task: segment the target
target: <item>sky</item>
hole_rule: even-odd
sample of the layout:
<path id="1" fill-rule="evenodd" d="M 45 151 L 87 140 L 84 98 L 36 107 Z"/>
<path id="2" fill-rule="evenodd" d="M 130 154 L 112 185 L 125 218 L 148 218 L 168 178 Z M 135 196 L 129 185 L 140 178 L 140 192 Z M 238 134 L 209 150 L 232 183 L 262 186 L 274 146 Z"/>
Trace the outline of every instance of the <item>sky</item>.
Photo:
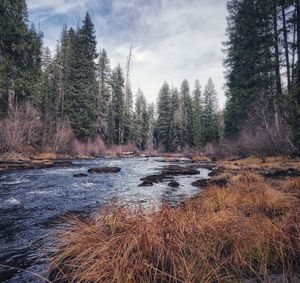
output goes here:
<path id="1" fill-rule="evenodd" d="M 226 41 L 225 31 L 226 27 L 226 0 L 92 0 L 27 0 L 29 20 L 44 33 L 44 42 L 53 52 L 61 32 L 63 25 L 79 27 L 86 13 L 90 14 L 95 26 L 98 45 L 98 49 L 105 48 L 110 58 L 112 67 L 120 63 L 124 69 L 131 44 L 132 44 L 134 58 L 131 73 L 131 82 L 134 95 L 140 86 L 149 102 L 156 102 L 159 90 L 165 80 L 172 86 L 179 88 L 184 78 L 189 80 L 191 89 L 193 89 L 195 78 L 199 79 L 203 89 L 209 78 L 213 78 L 218 95 L 220 108 L 224 107 L 225 100 L 224 91 L 224 74 L 222 46 L 222 42 Z"/>

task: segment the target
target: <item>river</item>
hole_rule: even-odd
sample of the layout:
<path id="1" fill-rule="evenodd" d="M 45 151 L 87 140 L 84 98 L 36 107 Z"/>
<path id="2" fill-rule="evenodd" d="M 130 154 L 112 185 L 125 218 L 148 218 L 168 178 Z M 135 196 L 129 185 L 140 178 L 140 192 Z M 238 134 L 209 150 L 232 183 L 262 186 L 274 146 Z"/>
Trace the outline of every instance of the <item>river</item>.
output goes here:
<path id="1" fill-rule="evenodd" d="M 170 188 L 167 181 L 150 187 L 137 187 L 141 183 L 140 178 L 159 172 L 159 168 L 169 163 L 162 163 L 156 158 L 122 158 L 120 159 L 95 159 L 73 160 L 74 165 L 67 167 L 17 171 L 0 175 L 0 282 L 12 283 L 45 282 L 32 274 L 43 274 L 47 267 L 41 256 L 41 252 L 45 236 L 51 233 L 60 220 L 62 216 L 68 213 L 83 214 L 88 214 L 97 208 L 109 203 L 113 199 L 117 199 L 124 205 L 140 204 L 147 205 L 160 203 L 164 200 L 171 204 L 175 204 L 197 193 L 198 189 L 190 185 L 192 181 L 201 178 L 207 178 L 209 170 L 200 168 L 200 175 L 174 177 L 181 185 L 177 188 Z M 74 178 L 73 174 L 86 172 L 89 167 L 116 166 L 121 168 L 121 172 L 114 174 L 97 174 L 82 178 Z M 3 265 L 14 267 L 10 269 Z"/>

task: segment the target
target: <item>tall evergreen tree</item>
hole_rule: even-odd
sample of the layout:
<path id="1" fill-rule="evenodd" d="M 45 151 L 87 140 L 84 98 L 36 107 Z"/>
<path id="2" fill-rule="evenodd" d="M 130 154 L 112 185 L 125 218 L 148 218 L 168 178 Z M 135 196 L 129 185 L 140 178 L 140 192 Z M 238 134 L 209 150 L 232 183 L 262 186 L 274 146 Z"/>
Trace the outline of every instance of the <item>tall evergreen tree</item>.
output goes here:
<path id="1" fill-rule="evenodd" d="M 202 146 L 202 127 L 201 123 L 202 119 L 202 111 L 201 92 L 201 87 L 198 79 L 196 79 L 193 94 L 193 143 L 196 148 L 200 149 Z"/>
<path id="2" fill-rule="evenodd" d="M 181 141 L 182 147 L 186 146 L 192 146 L 193 144 L 193 112 L 192 99 L 190 93 L 190 89 L 188 81 L 186 79 L 182 82 L 181 87 L 181 101 L 182 121 L 182 136 Z"/>
<path id="3" fill-rule="evenodd" d="M 108 121 L 109 108 L 111 97 L 111 75 L 110 62 L 105 49 L 102 49 L 100 53 L 98 64 L 98 84 L 97 107 L 97 133 L 101 135 L 105 140 L 107 139 Z"/>
<path id="4" fill-rule="evenodd" d="M 230 0 L 227 5 L 228 11 L 228 24 L 227 33 L 229 38 L 226 44 L 226 52 L 227 56 L 225 63 L 227 70 L 227 92 L 226 90 L 227 99 L 225 115 L 225 134 L 229 137 L 233 137 L 237 135 L 243 126 L 254 106 L 260 100 L 261 96 L 268 96 L 272 106 L 276 91 L 276 79 L 275 68 L 276 64 L 275 59 L 272 53 L 274 49 L 274 40 L 273 3 L 271 0 L 263 1 L 243 0 L 245 1 L 234 0 Z"/>
<path id="5" fill-rule="evenodd" d="M 68 66 L 67 67 L 65 85 L 66 89 L 65 94 L 65 112 L 70 121 L 75 134 L 79 138 L 83 139 L 95 136 L 96 104 L 97 88 L 95 59 L 97 58 L 96 45 L 96 40 L 94 26 L 88 13 L 87 13 L 82 26 L 76 34 L 72 29 L 69 32 Z"/>
<path id="6" fill-rule="evenodd" d="M 147 115 L 148 117 L 148 130 L 147 134 L 146 147 L 145 149 L 149 151 L 151 153 L 154 149 L 155 145 L 155 141 L 154 134 L 156 122 L 155 117 L 155 112 L 154 105 L 152 102 L 148 107 Z"/>
<path id="7" fill-rule="evenodd" d="M 0 2 L 0 60 L 0 117 L 6 114 L 9 107 L 13 107 L 16 102 L 20 102 L 30 96 L 36 89 L 37 81 L 41 74 L 40 72 L 41 58 L 42 34 L 37 34 L 33 27 L 31 30 L 27 26 L 27 8 L 25 0 L 12 1 L 4 0 Z"/>
<path id="8" fill-rule="evenodd" d="M 180 99 L 178 91 L 175 87 L 172 90 L 171 99 L 171 103 L 170 118 L 171 116 L 169 128 L 170 151 L 176 151 L 180 150 L 181 146 L 182 124 L 182 114 L 180 104 Z"/>
<path id="9" fill-rule="evenodd" d="M 219 134 L 218 111 L 218 106 L 217 95 L 214 84 L 211 78 L 210 78 L 204 90 L 204 101 L 202 119 L 202 133 L 203 141 L 204 145 L 211 142 L 217 142 L 219 138 Z"/>
<path id="10" fill-rule="evenodd" d="M 171 108 L 170 91 L 169 86 L 166 81 L 164 83 L 160 90 L 158 100 L 158 109 L 157 132 L 159 141 L 167 152 L 168 151 L 170 150 L 170 132 L 169 134 L 170 126 L 170 112 Z"/>
<path id="11" fill-rule="evenodd" d="M 132 127 L 133 127 L 133 121 L 134 117 L 133 112 L 133 97 L 132 93 L 131 86 L 130 82 L 127 82 L 125 86 L 125 92 L 124 111 L 124 143 L 127 143 L 132 140 L 133 136 L 132 134 L 134 130 Z"/>
<path id="12" fill-rule="evenodd" d="M 113 134 L 114 135 L 110 134 L 113 138 L 112 142 L 115 144 L 122 144 L 124 139 L 123 140 L 124 120 L 124 77 L 123 72 L 119 64 L 113 71 L 112 74 L 111 84 L 112 90 L 112 98 L 110 118 L 110 126 L 113 126 Z"/>
<path id="13" fill-rule="evenodd" d="M 138 91 L 135 104 L 135 115 L 134 121 L 135 141 L 137 145 L 140 150 L 145 150 L 147 141 L 148 128 L 149 128 L 148 120 L 147 103 L 144 95 L 140 88 Z"/>

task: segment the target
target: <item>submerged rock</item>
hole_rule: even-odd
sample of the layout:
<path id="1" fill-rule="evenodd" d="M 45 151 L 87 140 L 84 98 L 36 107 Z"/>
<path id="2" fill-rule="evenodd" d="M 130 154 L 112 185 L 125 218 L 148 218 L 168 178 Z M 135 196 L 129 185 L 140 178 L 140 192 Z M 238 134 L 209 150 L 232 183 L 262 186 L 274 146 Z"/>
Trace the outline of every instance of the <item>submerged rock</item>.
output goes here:
<path id="1" fill-rule="evenodd" d="M 81 173 L 77 173 L 79 174 L 74 174 L 73 177 L 87 177 L 88 175 L 89 174 Z"/>
<path id="2" fill-rule="evenodd" d="M 169 165 L 164 168 L 162 172 L 163 175 L 195 175 L 200 174 L 200 171 L 197 170 L 189 167 L 183 167 L 176 165 Z"/>
<path id="3" fill-rule="evenodd" d="M 153 186 L 153 182 L 149 181 L 143 181 L 142 183 L 137 186 L 140 187 L 146 187 Z"/>
<path id="4" fill-rule="evenodd" d="M 58 161 L 54 161 L 53 164 L 54 167 L 60 167 L 71 166 L 73 163 L 71 161 L 67 160 L 56 160 Z"/>
<path id="5" fill-rule="evenodd" d="M 163 181 L 165 177 L 166 176 L 159 174 L 161 175 L 151 175 L 144 177 L 139 180 L 144 181 L 148 181 L 154 183 L 158 183 L 163 182 Z"/>
<path id="6" fill-rule="evenodd" d="M 117 173 L 121 171 L 121 168 L 117 167 L 94 167 L 96 168 L 92 168 L 88 169 L 88 173 L 94 174 L 109 173 Z"/>
<path id="7" fill-rule="evenodd" d="M 171 181 L 168 185 L 168 186 L 173 187 L 179 187 L 180 185 L 178 182 L 173 180 L 174 181 Z"/>
<path id="8" fill-rule="evenodd" d="M 208 179 L 201 179 L 194 181 L 192 184 L 192 186 L 201 188 L 206 187 L 210 184 L 210 180 Z"/>

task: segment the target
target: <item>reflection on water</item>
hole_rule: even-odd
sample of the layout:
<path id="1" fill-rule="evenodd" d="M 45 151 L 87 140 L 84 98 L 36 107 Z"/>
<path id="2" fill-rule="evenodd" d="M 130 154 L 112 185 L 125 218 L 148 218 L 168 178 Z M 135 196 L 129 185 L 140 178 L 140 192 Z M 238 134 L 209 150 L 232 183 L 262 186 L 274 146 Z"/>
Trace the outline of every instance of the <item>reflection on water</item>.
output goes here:
<path id="1" fill-rule="evenodd" d="M 181 185 L 177 188 L 167 187 L 168 181 L 160 184 L 156 184 L 152 187 L 138 187 L 139 179 L 148 175 L 156 173 L 163 164 L 152 158 L 132 158 L 130 159 L 97 159 L 75 160 L 75 165 L 67 168 L 53 168 L 34 170 L 30 170 L 8 173 L 0 176 L 0 264 L 17 267 L 19 270 L 0 267 L 0 282 L 43 282 L 43 280 L 33 276 L 30 272 L 42 274 L 46 268 L 37 251 L 41 249 L 43 237 L 51 231 L 61 216 L 69 212 L 81 214 L 90 213 L 94 209 L 109 202 L 112 198 L 116 198 L 124 205 L 144 204 L 143 206 L 158 204 L 164 201 L 174 204 L 186 197 L 191 196 L 197 192 L 197 188 L 191 186 L 191 182 L 198 178 L 207 178 L 208 170 L 200 168 L 200 175 L 174 177 Z M 121 172 L 114 174 L 97 174 L 82 178 L 73 178 L 74 173 L 86 172 L 89 167 L 116 166 L 121 167 Z"/>

